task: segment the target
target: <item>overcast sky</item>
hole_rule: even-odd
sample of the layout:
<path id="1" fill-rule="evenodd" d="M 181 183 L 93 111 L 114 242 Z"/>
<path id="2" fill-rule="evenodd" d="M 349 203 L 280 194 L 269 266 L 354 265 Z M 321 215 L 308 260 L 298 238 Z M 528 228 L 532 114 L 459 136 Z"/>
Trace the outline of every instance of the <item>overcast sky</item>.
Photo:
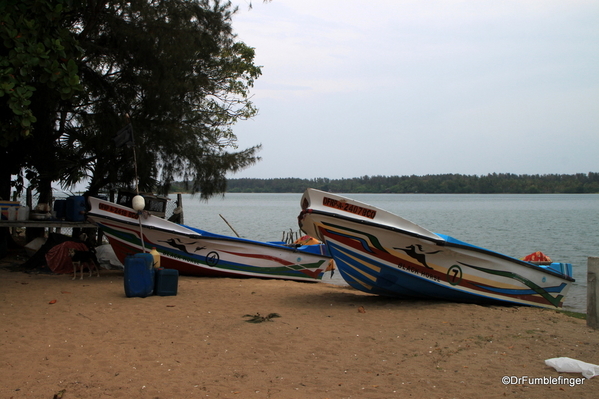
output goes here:
<path id="1" fill-rule="evenodd" d="M 240 7 L 232 22 L 239 40 L 256 49 L 255 64 L 263 66 L 263 74 L 255 83 L 252 100 L 261 111 L 254 119 L 235 124 L 234 131 L 242 148 L 262 143 L 260 163 L 230 177 L 235 178 L 319 177 L 344 178 L 372 175 L 476 174 L 499 173 L 534 174 L 599 172 L 599 1 L 569 0 L 466 0 L 426 1 L 384 0 L 360 1 L 274 0 L 270 3 L 254 0 L 251 11 L 246 1 L 233 1 Z"/>

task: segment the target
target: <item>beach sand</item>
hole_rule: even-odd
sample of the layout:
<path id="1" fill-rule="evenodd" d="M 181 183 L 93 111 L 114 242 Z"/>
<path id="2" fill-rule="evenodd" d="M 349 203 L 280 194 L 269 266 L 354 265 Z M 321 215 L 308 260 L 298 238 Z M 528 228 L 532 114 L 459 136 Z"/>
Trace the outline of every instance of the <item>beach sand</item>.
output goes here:
<path id="1" fill-rule="evenodd" d="M 178 296 L 138 298 L 125 297 L 122 271 L 101 270 L 101 276 L 72 281 L 69 275 L 34 274 L 8 269 L 16 264 L 14 258 L 4 259 L 0 266 L 0 398 L 126 398 L 504 398 L 597 398 L 599 377 L 587 380 L 580 374 L 559 373 L 544 364 L 545 359 L 564 356 L 599 365 L 599 331 L 588 328 L 585 321 L 555 311 L 523 307 L 505 307 L 382 298 L 331 284 L 253 279 L 179 277 Z M 534 378 L 579 378 L 582 384 L 503 384 L 503 376 Z M 272 313 L 280 315 L 260 323 L 250 323 L 248 315 L 266 316 Z"/>

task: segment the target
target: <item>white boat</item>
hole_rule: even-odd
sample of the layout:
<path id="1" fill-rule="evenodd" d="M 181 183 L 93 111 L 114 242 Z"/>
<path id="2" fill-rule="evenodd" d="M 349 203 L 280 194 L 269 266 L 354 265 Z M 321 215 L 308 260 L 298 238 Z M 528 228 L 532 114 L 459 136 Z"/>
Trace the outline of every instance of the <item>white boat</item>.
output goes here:
<path id="1" fill-rule="evenodd" d="M 396 215 L 373 206 L 340 196 L 308 188 L 301 199 L 302 212 L 299 216 L 299 226 L 305 233 L 325 242 L 335 261 L 336 267 L 349 285 L 362 291 L 382 295 L 411 298 L 423 298 L 465 302 L 526 305 L 553 308 L 560 308 L 573 281 L 571 264 L 554 262 L 547 265 L 537 265 L 466 243 L 449 236 L 435 233 Z"/>
<path id="2" fill-rule="evenodd" d="M 303 281 L 319 281 L 327 270 L 332 270 L 333 261 L 323 244 L 316 245 L 290 246 L 283 243 L 271 243 L 215 234 L 202 230 L 170 222 L 147 212 L 138 212 L 128 207 L 96 198 L 90 197 L 87 218 L 101 229 L 108 239 L 116 255 L 123 264 L 127 255 L 142 252 L 144 248 L 149 252 L 154 246 L 161 255 L 161 267 L 178 270 L 182 274 L 200 276 L 251 277 L 283 279 Z"/>

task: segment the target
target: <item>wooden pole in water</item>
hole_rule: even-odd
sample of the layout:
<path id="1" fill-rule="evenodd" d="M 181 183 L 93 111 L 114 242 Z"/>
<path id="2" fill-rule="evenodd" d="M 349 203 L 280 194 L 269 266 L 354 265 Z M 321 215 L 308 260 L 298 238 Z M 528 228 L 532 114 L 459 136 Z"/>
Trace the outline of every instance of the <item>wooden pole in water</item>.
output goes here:
<path id="1" fill-rule="evenodd" d="M 599 257 L 588 257 L 587 284 L 587 325 L 592 328 L 599 329 Z"/>

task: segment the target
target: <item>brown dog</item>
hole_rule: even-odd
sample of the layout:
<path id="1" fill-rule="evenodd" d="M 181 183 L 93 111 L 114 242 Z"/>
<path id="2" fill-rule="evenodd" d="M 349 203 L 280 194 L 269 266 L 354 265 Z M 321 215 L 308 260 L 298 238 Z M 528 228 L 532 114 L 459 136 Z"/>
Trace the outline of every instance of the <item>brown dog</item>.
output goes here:
<path id="1" fill-rule="evenodd" d="M 97 261 L 95 254 L 91 251 L 83 251 L 77 250 L 73 248 L 69 248 L 69 255 L 72 261 L 74 271 L 74 275 L 73 280 L 75 280 L 77 275 L 77 268 L 79 268 L 81 276 L 80 279 L 83 279 L 83 268 L 84 264 L 87 264 L 89 271 L 89 275 L 91 278 L 94 267 L 99 278 L 99 269 Z"/>

